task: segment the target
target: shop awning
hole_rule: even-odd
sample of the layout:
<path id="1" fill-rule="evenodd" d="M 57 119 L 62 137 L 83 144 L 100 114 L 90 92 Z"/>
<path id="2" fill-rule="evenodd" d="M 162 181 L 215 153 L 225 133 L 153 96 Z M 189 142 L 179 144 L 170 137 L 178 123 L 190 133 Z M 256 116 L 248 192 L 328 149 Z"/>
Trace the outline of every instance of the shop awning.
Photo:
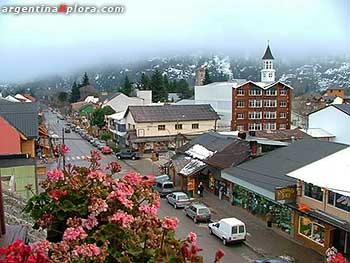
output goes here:
<path id="1" fill-rule="evenodd" d="M 328 156 L 303 167 L 293 171 L 287 174 L 289 176 L 298 179 L 307 183 L 310 183 L 330 190 L 346 196 L 350 196 L 350 177 L 349 173 L 350 169 L 350 147 L 346 148 Z"/>
<path id="2" fill-rule="evenodd" d="M 179 173 L 182 175 L 186 176 L 190 176 L 200 171 L 206 167 L 208 166 L 203 162 L 199 160 L 195 159 L 192 159 L 188 164 L 183 167 Z"/>

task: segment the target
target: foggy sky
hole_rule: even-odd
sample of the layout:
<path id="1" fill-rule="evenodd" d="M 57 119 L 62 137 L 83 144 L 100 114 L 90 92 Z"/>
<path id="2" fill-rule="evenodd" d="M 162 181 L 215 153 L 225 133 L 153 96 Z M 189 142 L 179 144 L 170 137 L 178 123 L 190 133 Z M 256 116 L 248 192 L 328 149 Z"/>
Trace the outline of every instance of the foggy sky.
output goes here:
<path id="1" fill-rule="evenodd" d="M 350 38 L 350 5 L 348 0 L 198 0 L 130 0 L 118 1 L 102 0 L 96 1 L 17 0 L 0 0 L 0 6 L 16 4 L 29 5 L 33 3 L 50 4 L 96 4 L 100 5 L 115 4 L 125 5 L 126 13 L 117 15 L 72 14 L 68 16 L 57 14 L 16 15 L 10 14 L 0 14 L 0 82 L 26 80 L 46 74 L 68 72 L 82 67 L 115 62 L 121 59 L 125 61 L 134 60 L 140 57 L 191 54 L 198 51 L 205 52 L 223 52 L 229 55 L 235 54 L 261 56 L 269 39 L 274 55 L 284 59 L 314 55 L 334 55 L 349 54 Z"/>

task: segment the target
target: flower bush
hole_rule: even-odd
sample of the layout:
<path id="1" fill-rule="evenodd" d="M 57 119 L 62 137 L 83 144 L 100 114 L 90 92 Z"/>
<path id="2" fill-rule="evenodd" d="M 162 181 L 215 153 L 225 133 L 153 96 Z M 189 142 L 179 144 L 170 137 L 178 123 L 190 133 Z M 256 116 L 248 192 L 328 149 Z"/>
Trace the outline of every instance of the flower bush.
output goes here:
<path id="1" fill-rule="evenodd" d="M 98 162 L 101 158 L 97 152 L 91 151 L 90 167 L 80 167 L 67 165 L 65 172 L 58 169 L 49 172 L 46 180 L 41 183 L 44 192 L 34 196 L 30 199 L 25 209 L 37 223 L 32 227 L 47 229 L 47 240 L 35 245 L 41 251 L 45 251 L 52 262 L 202 262 L 203 258 L 197 254 L 201 250 L 196 244 L 197 236 L 191 232 L 185 240 L 179 240 L 175 238 L 175 230 L 178 224 L 178 219 L 169 217 L 161 219 L 156 215 L 160 204 L 159 194 L 150 191 L 155 179 L 151 176 L 143 176 L 130 172 L 118 180 L 113 177 L 122 169 L 117 163 L 111 162 L 104 171 Z"/>

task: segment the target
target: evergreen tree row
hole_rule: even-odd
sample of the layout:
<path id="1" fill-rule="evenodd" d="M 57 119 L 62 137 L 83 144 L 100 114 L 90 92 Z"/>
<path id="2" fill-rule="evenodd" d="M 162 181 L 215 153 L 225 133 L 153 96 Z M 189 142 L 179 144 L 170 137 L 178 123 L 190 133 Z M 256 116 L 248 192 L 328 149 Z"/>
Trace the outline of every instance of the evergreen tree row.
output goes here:
<path id="1" fill-rule="evenodd" d="M 80 88 L 86 86 L 90 85 L 90 82 L 87 73 L 85 72 L 81 83 L 77 84 L 75 80 L 74 83 L 73 83 L 71 92 L 70 101 L 72 103 L 79 101 L 80 97 Z"/>

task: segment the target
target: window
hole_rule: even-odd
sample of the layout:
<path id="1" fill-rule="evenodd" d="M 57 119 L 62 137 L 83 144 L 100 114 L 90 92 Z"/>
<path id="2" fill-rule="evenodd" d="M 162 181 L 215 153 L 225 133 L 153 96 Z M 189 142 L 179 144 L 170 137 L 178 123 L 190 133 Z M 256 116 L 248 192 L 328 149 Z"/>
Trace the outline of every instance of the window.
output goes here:
<path id="1" fill-rule="evenodd" d="M 248 126 L 249 131 L 260 130 L 261 130 L 261 123 L 249 123 Z"/>
<path id="2" fill-rule="evenodd" d="M 341 194 L 333 192 L 334 191 L 328 191 L 328 204 L 329 204 L 343 210 L 350 212 L 350 198 Z"/>
<path id="3" fill-rule="evenodd" d="M 286 113 L 284 112 L 280 112 L 279 117 L 282 118 L 286 118 Z"/>
<path id="4" fill-rule="evenodd" d="M 244 131 L 244 126 L 242 125 L 237 125 L 237 130 L 240 131 Z"/>
<path id="5" fill-rule="evenodd" d="M 239 228 L 239 233 L 244 233 L 245 231 L 245 227 L 242 225 L 240 225 Z"/>
<path id="6" fill-rule="evenodd" d="M 280 101 L 279 104 L 280 107 L 287 107 L 287 102 L 285 101 Z"/>
<path id="7" fill-rule="evenodd" d="M 237 92 L 237 96 L 244 96 L 244 90 L 240 89 L 238 89 Z"/>
<path id="8" fill-rule="evenodd" d="M 264 112 L 264 119 L 276 119 L 276 112 Z"/>
<path id="9" fill-rule="evenodd" d="M 273 73 L 270 72 L 269 74 L 269 78 L 272 78 L 273 77 Z"/>
<path id="10" fill-rule="evenodd" d="M 238 228 L 237 226 L 233 226 L 232 229 L 232 234 L 237 234 Z"/>
<path id="11" fill-rule="evenodd" d="M 306 217 L 300 216 L 299 219 L 299 234 L 304 236 L 308 238 L 322 246 L 324 246 L 325 231 L 325 227 L 313 221 Z"/>
<path id="12" fill-rule="evenodd" d="M 237 107 L 240 108 L 244 107 L 244 101 L 237 101 Z"/>
<path id="13" fill-rule="evenodd" d="M 262 117 L 262 112 L 249 112 L 248 116 L 249 114 L 249 119 L 261 119 Z"/>
<path id="14" fill-rule="evenodd" d="M 119 124 L 118 122 L 117 127 L 117 131 L 122 132 L 126 132 L 126 125 L 124 124 Z"/>
<path id="15" fill-rule="evenodd" d="M 269 89 L 265 91 L 265 95 L 268 96 L 276 96 L 277 95 L 277 91 L 274 89 Z"/>
<path id="16" fill-rule="evenodd" d="M 287 94 L 287 90 L 283 89 L 284 90 L 280 90 L 280 95 L 282 96 L 286 96 Z"/>
<path id="17" fill-rule="evenodd" d="M 249 96 L 261 96 L 262 94 L 262 90 L 258 89 L 250 89 L 249 92 Z"/>
<path id="18" fill-rule="evenodd" d="M 305 183 L 304 186 L 304 195 L 310 197 L 319 201 L 322 201 L 323 199 L 323 192 L 322 192 L 320 187 L 314 185 L 309 183 Z"/>
<path id="19" fill-rule="evenodd" d="M 193 125 L 192 123 L 192 129 L 199 129 L 199 124 L 198 123 L 194 123 Z"/>
<path id="20" fill-rule="evenodd" d="M 175 124 L 175 130 L 182 130 L 182 124 Z"/>
<path id="21" fill-rule="evenodd" d="M 249 107 L 251 108 L 255 108 L 262 107 L 262 100 L 249 100 Z"/>
<path id="22" fill-rule="evenodd" d="M 165 125 L 158 125 L 158 130 L 161 131 L 165 130 Z"/>
<path id="23" fill-rule="evenodd" d="M 279 126 L 280 129 L 286 129 L 286 124 L 281 123 Z"/>
<path id="24" fill-rule="evenodd" d="M 267 107 L 276 107 L 277 101 L 275 100 L 264 100 L 264 106 Z"/>
<path id="25" fill-rule="evenodd" d="M 244 119 L 244 113 L 237 113 L 237 119 Z"/>
<path id="26" fill-rule="evenodd" d="M 276 130 L 276 123 L 264 123 L 264 130 Z"/>

